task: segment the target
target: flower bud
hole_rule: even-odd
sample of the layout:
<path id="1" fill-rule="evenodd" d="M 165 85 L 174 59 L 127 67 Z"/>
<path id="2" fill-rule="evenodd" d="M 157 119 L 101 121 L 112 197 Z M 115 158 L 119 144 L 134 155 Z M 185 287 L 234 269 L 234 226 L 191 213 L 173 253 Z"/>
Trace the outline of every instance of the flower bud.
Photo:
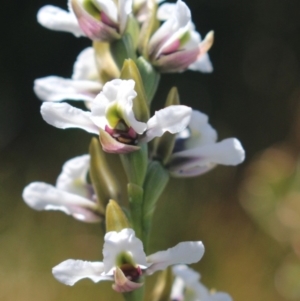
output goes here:
<path id="1" fill-rule="evenodd" d="M 119 232 L 123 229 L 127 228 L 131 228 L 130 227 L 128 220 L 123 211 L 116 201 L 112 200 L 110 200 L 106 208 L 106 232 L 110 232 L 113 231 Z"/>

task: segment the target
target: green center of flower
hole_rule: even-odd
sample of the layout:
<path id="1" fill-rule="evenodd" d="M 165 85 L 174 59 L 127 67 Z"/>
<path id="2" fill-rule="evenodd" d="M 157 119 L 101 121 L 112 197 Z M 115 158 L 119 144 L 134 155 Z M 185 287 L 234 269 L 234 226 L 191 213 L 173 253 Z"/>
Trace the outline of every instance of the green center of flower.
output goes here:
<path id="1" fill-rule="evenodd" d="M 122 271 L 127 278 L 132 281 L 137 281 L 142 274 L 142 272 L 140 268 L 134 261 L 131 254 L 127 252 L 123 252 L 117 256 L 116 261 L 116 266 L 118 266 Z"/>
<path id="2" fill-rule="evenodd" d="M 134 267 L 136 266 L 136 264 L 133 259 L 131 254 L 128 252 L 123 252 L 119 254 L 116 259 L 116 266 L 120 267 L 120 268 L 124 265 L 130 265 Z"/>
<path id="3" fill-rule="evenodd" d="M 131 126 L 126 123 L 126 122 L 122 107 L 119 105 L 117 101 L 115 101 L 107 107 L 105 115 L 109 125 L 112 129 L 114 129 L 118 127 L 124 127 L 122 128 L 117 128 L 120 130 L 126 130 L 126 126 L 127 126 L 127 129 Z"/>
<path id="4" fill-rule="evenodd" d="M 191 36 L 190 31 L 186 31 L 180 38 L 179 40 L 180 42 L 180 48 L 182 47 L 190 40 Z"/>

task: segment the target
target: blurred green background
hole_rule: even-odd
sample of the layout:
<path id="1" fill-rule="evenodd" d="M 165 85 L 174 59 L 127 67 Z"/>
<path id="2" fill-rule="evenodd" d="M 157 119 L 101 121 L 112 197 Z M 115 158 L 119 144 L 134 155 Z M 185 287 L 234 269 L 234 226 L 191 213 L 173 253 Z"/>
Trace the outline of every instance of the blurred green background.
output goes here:
<path id="1" fill-rule="evenodd" d="M 299 244 L 284 243 L 272 232 L 280 231 L 280 223 L 271 228 L 264 227 L 265 215 L 254 209 L 252 204 L 263 204 L 266 200 L 259 184 L 272 181 L 267 177 L 275 171 L 269 168 L 269 174 L 262 173 L 255 185 L 249 185 L 249 181 L 256 176 L 256 161 L 260 153 L 275 144 L 284 140 L 289 150 L 284 156 L 272 156 L 268 166 L 278 167 L 279 179 L 290 176 L 284 167 L 287 155 L 291 171 L 295 168 L 300 148 L 299 106 L 300 98 L 299 64 L 300 58 L 300 0 L 187 0 L 198 30 L 203 36 L 211 29 L 215 30 L 215 43 L 210 53 L 215 70 L 213 74 L 207 75 L 190 72 L 163 76 L 155 101 L 156 109 L 165 98 L 168 90 L 174 85 L 178 86 L 182 102 L 208 114 L 212 125 L 220 132 L 220 139 L 233 136 L 241 140 L 247 154 L 247 161 L 237 168 L 229 167 L 219 167 L 204 176 L 188 180 L 172 179 L 159 202 L 153 230 L 151 251 L 162 250 L 184 240 L 202 240 L 206 248 L 205 256 L 194 268 L 201 272 L 203 281 L 208 286 L 229 292 L 236 301 L 277 301 L 300 300 Z M 83 281 L 71 288 L 58 283 L 52 276 L 51 268 L 65 259 L 72 258 L 91 260 L 102 260 L 101 226 L 81 223 L 59 212 L 35 212 L 24 204 L 21 197 L 23 187 L 33 181 L 42 181 L 54 184 L 64 162 L 69 158 L 86 153 L 91 136 L 84 132 L 75 130 L 62 131 L 47 125 L 42 119 L 39 112 L 40 102 L 32 92 L 34 78 L 50 75 L 70 76 L 75 58 L 82 49 L 90 45 L 89 39 L 77 39 L 70 34 L 49 31 L 36 23 L 36 13 L 41 6 L 51 4 L 66 8 L 66 0 L 32 0 L 28 1 L 8 1 L 1 3 L 0 17 L 2 38 L 0 45 L 0 232 L 0 300 L 7 301 L 38 301 L 122 300 L 119 296 L 110 289 L 111 283 L 94 284 L 89 281 Z M 300 206 L 291 210 L 299 213 L 296 223 L 300 218 Z M 275 211 L 272 205 L 267 213 Z M 280 202 L 282 194 L 275 201 Z"/>

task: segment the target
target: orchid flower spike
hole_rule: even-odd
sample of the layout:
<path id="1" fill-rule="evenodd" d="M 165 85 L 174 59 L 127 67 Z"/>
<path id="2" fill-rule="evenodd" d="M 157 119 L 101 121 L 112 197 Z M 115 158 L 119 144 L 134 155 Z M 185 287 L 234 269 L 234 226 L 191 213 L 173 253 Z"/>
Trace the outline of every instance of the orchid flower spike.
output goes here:
<path id="1" fill-rule="evenodd" d="M 204 72 L 212 72 L 213 68 L 208 56 L 207 51 L 211 48 L 214 39 L 214 35 L 212 31 L 207 34 L 202 42 L 199 32 L 195 31 L 195 27 L 191 20 L 191 12 L 187 5 L 182 1 L 178 0 L 176 4 L 165 3 L 160 6 L 157 13 L 157 18 L 161 20 L 166 20 L 152 36 L 149 42 L 148 49 L 148 56 L 153 65 L 162 73 L 171 72 L 181 72 L 187 69 Z"/>
<path id="2" fill-rule="evenodd" d="M 171 301 L 179 300 L 186 301 L 186 300 L 193 301 L 232 301 L 232 298 L 227 293 L 221 292 L 209 291 L 200 281 L 200 274 L 191 269 L 185 265 L 177 265 L 172 267 L 173 274 L 177 277 L 174 280 L 171 292 Z"/>
<path id="3" fill-rule="evenodd" d="M 150 275 L 157 271 L 166 269 L 169 266 L 180 263 L 191 264 L 199 261 L 202 257 L 204 253 L 204 246 L 200 241 L 192 242 L 181 242 L 174 247 L 167 250 L 158 252 L 146 257 L 141 240 L 136 237 L 133 229 L 126 228 L 118 232 L 113 231 L 106 233 L 104 238 L 103 255 L 103 262 L 90 262 L 70 259 L 65 261 L 54 267 L 52 271 L 55 278 L 64 284 L 72 286 L 81 279 L 88 278 L 95 282 L 106 280 L 110 280 L 115 282 L 112 287 L 116 291 L 121 293 L 133 291 L 144 284 L 140 282 L 142 275 Z"/>
<path id="4" fill-rule="evenodd" d="M 70 32 L 77 36 L 86 36 L 92 40 L 103 41 L 107 41 L 109 42 L 120 38 L 126 29 L 128 17 L 132 11 L 132 0 L 120 0 L 116 1 L 112 0 L 68 0 L 69 13 L 57 7 L 49 5 L 43 7 L 39 10 L 37 18 L 39 23 L 45 27 L 54 30 Z"/>
<path id="5" fill-rule="evenodd" d="M 100 80 L 99 73 L 97 69 L 95 57 L 95 52 L 92 47 L 88 47 L 81 52 L 77 58 L 73 68 L 72 78 L 68 79 L 56 76 L 52 76 L 36 79 L 34 82 L 34 91 L 38 98 L 43 101 L 58 102 L 65 100 L 85 101 L 88 105 L 96 96 L 101 90 L 103 85 Z"/>
<path id="6" fill-rule="evenodd" d="M 55 186 L 41 182 L 34 182 L 25 187 L 23 191 L 23 198 L 26 204 L 32 208 L 39 211 L 44 210 L 58 210 L 72 216 L 76 219 L 86 222 L 101 222 L 103 214 L 100 212 L 98 204 L 96 203 L 92 186 L 88 184 L 86 179 L 89 167 L 90 159 L 90 155 L 84 155 L 82 156 L 76 157 L 66 162 L 63 166 L 62 171 L 58 178 Z"/>
<path id="7" fill-rule="evenodd" d="M 133 109 L 134 102 L 137 95 L 134 89 L 135 83 L 133 80 L 126 80 L 116 79 L 106 83 L 100 93 L 94 100 L 91 105 L 91 113 L 74 107 L 66 103 L 43 103 L 41 109 L 41 113 L 45 121 L 52 125 L 62 129 L 71 128 L 80 128 L 94 134 L 100 134 L 100 141 L 104 150 L 111 153 L 128 153 L 139 149 L 138 143 L 144 143 L 161 136 L 167 131 L 173 134 L 177 133 L 185 129 L 190 120 L 191 108 L 181 105 L 175 105 L 167 107 L 156 112 L 146 123 L 136 120 Z"/>
<path id="8" fill-rule="evenodd" d="M 198 111 L 193 110 L 189 124 L 187 128 L 177 134 L 174 147 L 173 152 L 167 165 L 172 176 L 179 177 L 190 177 L 200 175 L 210 170 L 218 164 L 227 165 L 237 165 L 244 161 L 245 156 L 245 152 L 240 142 L 235 138 L 229 138 L 225 139 L 220 142 L 217 142 L 217 133 L 208 122 L 208 116 Z"/>

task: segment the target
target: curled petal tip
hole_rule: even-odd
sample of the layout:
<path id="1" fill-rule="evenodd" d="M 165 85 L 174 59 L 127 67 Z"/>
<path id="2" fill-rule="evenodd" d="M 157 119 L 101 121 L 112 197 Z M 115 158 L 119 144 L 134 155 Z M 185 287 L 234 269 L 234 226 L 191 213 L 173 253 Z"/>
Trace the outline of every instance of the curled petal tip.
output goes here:
<path id="1" fill-rule="evenodd" d="M 139 288 L 144 284 L 142 283 L 138 283 L 130 281 L 124 274 L 122 270 L 120 268 L 116 267 L 116 269 L 114 272 L 115 285 L 114 283 L 112 286 L 112 288 L 116 291 L 120 293 L 130 292 Z"/>
<path id="2" fill-rule="evenodd" d="M 110 153 L 117 153 L 121 154 L 133 152 L 138 150 L 141 147 L 134 145 L 132 145 L 121 143 L 114 139 L 110 134 L 105 131 L 101 129 L 100 130 L 100 142 L 102 146 L 104 151 Z"/>
<path id="3" fill-rule="evenodd" d="M 214 31 L 210 31 L 205 37 L 203 41 L 200 44 L 200 55 L 204 54 L 205 53 L 210 50 L 210 49 L 212 46 L 214 42 Z"/>

